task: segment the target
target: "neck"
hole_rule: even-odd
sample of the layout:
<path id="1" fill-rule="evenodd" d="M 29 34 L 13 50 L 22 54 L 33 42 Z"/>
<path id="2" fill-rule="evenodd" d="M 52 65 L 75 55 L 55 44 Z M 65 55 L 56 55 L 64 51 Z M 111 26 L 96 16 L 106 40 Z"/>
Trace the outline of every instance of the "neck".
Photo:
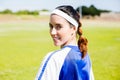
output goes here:
<path id="1" fill-rule="evenodd" d="M 70 39 L 72 40 L 68 42 L 63 45 L 60 46 L 61 48 L 67 45 L 70 45 L 77 46 L 77 42 L 76 38 L 72 38 L 74 39 Z"/>

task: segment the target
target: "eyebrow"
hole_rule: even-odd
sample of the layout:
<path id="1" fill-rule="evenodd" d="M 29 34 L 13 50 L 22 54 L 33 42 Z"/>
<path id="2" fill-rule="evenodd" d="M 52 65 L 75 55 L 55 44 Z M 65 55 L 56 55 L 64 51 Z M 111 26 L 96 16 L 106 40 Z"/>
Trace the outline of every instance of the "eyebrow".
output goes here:
<path id="1" fill-rule="evenodd" d="M 60 23 L 56 23 L 55 25 L 62 25 Z M 49 25 L 53 26 L 50 22 Z"/>

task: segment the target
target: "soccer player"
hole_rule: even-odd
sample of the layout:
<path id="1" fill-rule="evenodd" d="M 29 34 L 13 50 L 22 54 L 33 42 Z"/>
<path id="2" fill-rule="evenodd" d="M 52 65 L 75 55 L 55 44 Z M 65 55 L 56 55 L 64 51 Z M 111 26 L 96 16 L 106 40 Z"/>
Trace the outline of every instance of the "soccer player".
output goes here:
<path id="1" fill-rule="evenodd" d="M 80 20 L 80 16 L 72 6 L 68 5 L 62 5 L 64 6 L 59 6 L 54 10 L 53 11 L 50 16 L 49 27 L 50 25 L 50 34 L 53 40 L 55 46 L 60 46 L 60 49 L 49 53 L 46 56 L 43 61 L 37 76 L 35 79 L 36 80 L 94 80 L 90 58 L 87 51 L 87 44 L 88 42 L 86 38 L 84 37 L 83 37 L 82 33 Z M 78 34 L 78 38 L 77 40 L 77 36 Z"/>

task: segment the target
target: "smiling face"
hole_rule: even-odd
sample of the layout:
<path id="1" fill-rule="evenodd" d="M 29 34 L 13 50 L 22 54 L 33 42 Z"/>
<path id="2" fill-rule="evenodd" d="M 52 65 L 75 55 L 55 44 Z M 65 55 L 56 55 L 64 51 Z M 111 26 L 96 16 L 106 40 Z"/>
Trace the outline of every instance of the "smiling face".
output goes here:
<path id="1" fill-rule="evenodd" d="M 67 22 L 69 21 L 66 21 L 63 17 L 56 15 L 51 15 L 50 18 L 49 27 L 50 25 L 50 34 L 54 42 L 54 45 L 58 46 L 62 46 L 60 47 L 67 45 L 75 44 L 76 37 L 75 34 L 76 30 L 75 32 L 75 27 L 71 27 L 70 23 Z"/>

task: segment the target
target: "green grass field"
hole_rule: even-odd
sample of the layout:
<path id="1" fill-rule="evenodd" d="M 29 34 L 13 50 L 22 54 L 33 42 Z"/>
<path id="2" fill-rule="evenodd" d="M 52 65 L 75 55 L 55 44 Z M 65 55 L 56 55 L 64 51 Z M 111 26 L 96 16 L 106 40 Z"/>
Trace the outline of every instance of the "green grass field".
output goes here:
<path id="1" fill-rule="evenodd" d="M 34 80 L 35 77 L 38 70 L 40 66 L 41 61 L 45 55 L 49 52 L 53 50 L 58 49 L 58 46 L 57 48 L 53 46 L 52 40 L 49 34 L 49 31 L 48 22 L 8 22 L 6 23 L 0 23 L 0 80 Z M 88 38 L 89 44 L 88 49 L 89 47 L 89 53 L 91 57 L 93 67 L 95 78 L 97 80 L 120 80 L 120 34 L 120 26 L 119 22 L 95 22 L 83 21 L 83 29 L 84 35 Z"/>

